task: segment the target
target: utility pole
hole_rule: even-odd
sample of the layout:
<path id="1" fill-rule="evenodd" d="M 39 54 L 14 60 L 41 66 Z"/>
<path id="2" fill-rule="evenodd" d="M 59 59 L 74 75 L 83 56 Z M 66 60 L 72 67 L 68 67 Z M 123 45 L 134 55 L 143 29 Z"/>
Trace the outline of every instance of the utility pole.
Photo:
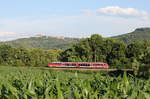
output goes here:
<path id="1" fill-rule="evenodd" d="M 96 63 L 97 59 L 96 54 L 96 50 L 95 48 L 94 55 L 94 60 Z"/>

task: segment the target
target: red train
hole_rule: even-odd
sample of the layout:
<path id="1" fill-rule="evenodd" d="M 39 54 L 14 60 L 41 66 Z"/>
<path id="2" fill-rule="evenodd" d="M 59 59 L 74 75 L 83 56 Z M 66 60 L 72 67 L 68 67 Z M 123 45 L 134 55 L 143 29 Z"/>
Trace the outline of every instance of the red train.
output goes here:
<path id="1" fill-rule="evenodd" d="M 110 66 L 106 63 L 100 62 L 49 62 L 48 67 L 55 68 L 76 68 L 91 69 L 108 69 L 109 67 Z"/>

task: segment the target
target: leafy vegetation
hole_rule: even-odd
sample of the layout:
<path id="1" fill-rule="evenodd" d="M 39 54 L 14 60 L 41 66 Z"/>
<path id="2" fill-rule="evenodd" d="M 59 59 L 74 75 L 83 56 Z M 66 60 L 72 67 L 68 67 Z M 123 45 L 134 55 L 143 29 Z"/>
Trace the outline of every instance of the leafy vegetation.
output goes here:
<path id="1" fill-rule="evenodd" d="M 8 44 L 15 47 L 22 46 L 29 48 L 36 48 L 47 49 L 45 50 L 50 49 L 66 49 L 68 47 L 73 43 L 75 43 L 79 41 L 81 39 L 73 38 L 61 38 L 63 39 L 59 38 L 50 37 L 44 36 L 40 36 L 42 37 L 36 37 L 24 38 L 11 41 L 5 42 L 4 43 Z"/>
<path id="2" fill-rule="evenodd" d="M 113 37 L 111 38 L 113 38 L 124 41 L 124 42 L 129 43 L 133 42 L 140 41 L 150 40 L 150 28 L 139 28 L 134 31 L 130 33 L 117 36 Z"/>
<path id="3" fill-rule="evenodd" d="M 107 75 L 103 77 L 101 72 L 88 72 L 88 74 L 84 72 L 73 71 L 53 70 L 47 70 L 27 69 L 11 67 L 1 67 L 0 70 L 0 99 L 73 99 L 125 99 L 149 99 L 150 97 L 150 79 L 146 80 L 138 79 L 131 76 L 127 78 L 126 72 L 123 77 L 119 76 L 120 77 L 111 77 Z"/>

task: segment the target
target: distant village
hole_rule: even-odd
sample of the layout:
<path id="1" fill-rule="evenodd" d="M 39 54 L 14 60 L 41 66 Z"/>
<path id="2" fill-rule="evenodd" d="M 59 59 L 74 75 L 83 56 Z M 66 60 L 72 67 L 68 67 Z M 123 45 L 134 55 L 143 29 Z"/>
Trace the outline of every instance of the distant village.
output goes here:
<path id="1" fill-rule="evenodd" d="M 39 34 L 32 37 L 43 37 L 52 38 L 61 39 L 65 39 L 65 37 L 63 36 L 48 36 Z"/>
<path id="2" fill-rule="evenodd" d="M 72 39 L 70 38 L 75 39 L 80 39 L 78 38 L 67 37 L 61 36 L 48 36 L 40 34 L 36 35 L 32 37 L 42 37 L 51 38 L 62 39 L 69 38 Z"/>

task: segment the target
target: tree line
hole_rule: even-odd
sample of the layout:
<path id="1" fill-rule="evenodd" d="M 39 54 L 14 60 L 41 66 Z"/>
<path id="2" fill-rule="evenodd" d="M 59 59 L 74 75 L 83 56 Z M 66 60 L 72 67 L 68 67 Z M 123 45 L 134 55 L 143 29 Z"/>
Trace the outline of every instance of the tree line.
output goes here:
<path id="1" fill-rule="evenodd" d="M 117 40 L 108 38 L 103 38 L 99 35 L 98 34 L 94 34 L 89 38 L 84 39 L 80 41 L 81 42 L 75 44 L 71 47 L 66 50 L 62 52 L 62 61 L 68 61 L 93 62 L 105 62 L 109 64 L 110 66 L 110 68 L 117 68 L 119 69 L 126 68 L 130 69 L 129 68 L 134 70 L 136 75 L 141 73 L 141 75 L 148 75 L 150 71 L 150 41 L 135 42 L 128 44 L 127 44 L 122 41 Z"/>
<path id="2" fill-rule="evenodd" d="M 17 47 L 13 47 L 9 45 L 5 44 L 0 44 L 0 65 L 4 65 L 19 66 L 47 66 L 48 62 L 53 61 L 58 61 L 58 60 L 60 56 L 60 52 L 61 54 L 62 50 L 56 49 L 45 50 L 38 48 L 33 48 Z"/>
<path id="3" fill-rule="evenodd" d="M 23 66 L 47 66 L 48 62 L 52 61 L 81 62 L 105 62 L 109 64 L 111 69 L 112 68 L 130 68 L 134 69 L 136 75 L 137 74 L 138 74 L 140 70 L 145 71 L 144 74 L 146 76 L 150 67 L 150 41 L 135 42 L 128 44 L 118 40 L 107 38 L 102 38 L 99 34 L 95 34 L 88 38 L 83 39 L 79 42 L 74 44 L 67 49 L 66 50 L 54 49 L 45 50 L 37 48 L 14 47 L 11 46 L 6 44 L 0 44 L 0 64 L 3 65 Z"/>

